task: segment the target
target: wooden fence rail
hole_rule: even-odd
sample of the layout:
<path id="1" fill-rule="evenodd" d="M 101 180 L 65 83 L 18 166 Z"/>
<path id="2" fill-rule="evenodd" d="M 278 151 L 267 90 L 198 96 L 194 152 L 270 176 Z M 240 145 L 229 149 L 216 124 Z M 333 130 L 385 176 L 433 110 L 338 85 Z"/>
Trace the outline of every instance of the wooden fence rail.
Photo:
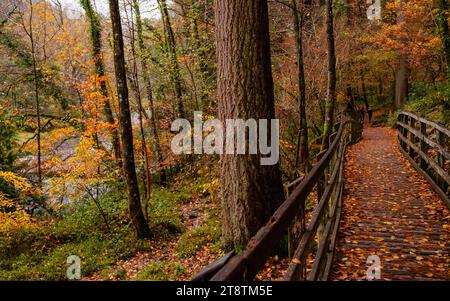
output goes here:
<path id="1" fill-rule="evenodd" d="M 400 148 L 404 155 L 409 159 L 412 164 L 427 180 L 432 185 L 434 189 L 447 204 L 450 208 L 450 136 L 450 130 L 438 124 L 408 112 L 403 111 L 398 114 L 397 128 L 398 132 L 398 139 L 401 147 Z"/>
<path id="2" fill-rule="evenodd" d="M 346 113 L 339 116 L 340 122 L 335 127 L 335 132 L 330 136 L 330 148 L 319 155 L 317 164 L 303 179 L 295 181 L 288 186 L 288 196 L 286 200 L 277 210 L 266 225 L 258 231 L 241 254 L 220 261 L 220 265 L 214 263 L 204 271 L 215 271 L 214 276 L 201 271 L 193 280 L 227 281 L 232 280 L 253 280 L 264 265 L 269 257 L 273 256 L 284 237 L 288 234 L 289 239 L 289 252 L 291 259 L 290 265 L 285 275 L 285 280 L 310 280 L 327 279 L 332 263 L 341 209 L 343 190 L 343 175 L 344 155 L 347 145 L 360 139 L 363 127 L 359 115 Z M 313 199 L 318 199 L 309 222 L 306 221 L 305 207 Z"/>

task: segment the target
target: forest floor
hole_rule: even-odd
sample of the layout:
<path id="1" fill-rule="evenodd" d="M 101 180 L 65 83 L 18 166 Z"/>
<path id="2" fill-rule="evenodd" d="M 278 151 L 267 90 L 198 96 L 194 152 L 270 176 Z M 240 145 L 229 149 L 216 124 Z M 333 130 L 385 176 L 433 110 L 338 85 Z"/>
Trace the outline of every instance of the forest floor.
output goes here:
<path id="1" fill-rule="evenodd" d="M 167 280 L 188 281 L 194 277 L 200 270 L 215 260 L 222 254 L 217 248 L 216 242 L 207 242 L 203 245 L 199 244 L 194 245 L 199 249 L 186 256 L 184 256 L 179 247 L 179 243 L 184 235 L 180 233 L 165 237 L 161 237 L 156 240 L 146 241 L 146 250 L 138 252 L 130 258 L 125 260 L 121 260 L 112 265 L 107 271 L 98 272 L 83 278 L 82 280 L 87 281 L 122 280 Z M 193 201 L 182 205 L 180 211 L 183 217 L 183 223 L 185 227 L 185 233 L 190 233 L 202 226 L 209 217 L 202 204 L 202 200 L 198 198 Z"/>
<path id="2" fill-rule="evenodd" d="M 159 235 L 153 239 L 144 242 L 143 250 L 126 259 L 120 260 L 112 264 L 108 269 L 97 272 L 83 278 L 84 281 L 123 280 L 157 281 L 166 280 L 187 281 L 191 279 L 203 268 L 215 260 L 223 254 L 220 245 L 220 207 L 215 196 L 218 183 L 212 174 L 216 167 L 209 168 L 207 164 L 197 166 L 193 174 L 183 174 L 176 179 L 177 186 L 184 186 L 184 192 L 179 190 L 171 190 L 167 196 L 162 195 L 158 196 L 164 203 L 166 198 L 176 198 L 179 193 L 184 194 L 183 200 L 177 202 L 173 208 L 164 208 L 162 213 L 164 217 L 161 224 L 167 229 L 167 220 L 172 219 L 167 217 L 173 214 L 180 219 L 182 231 L 178 231 L 164 235 Z"/>
<path id="3" fill-rule="evenodd" d="M 376 128 L 366 127 L 362 141 L 348 148 L 345 167 L 345 196 L 343 206 L 343 214 L 339 233 L 336 258 L 331 277 L 332 280 L 366 280 L 367 270 L 372 264 L 366 262 L 369 256 L 376 255 L 381 259 L 381 280 L 450 280 L 450 212 L 428 182 L 420 175 L 400 152 L 396 138 L 396 132 L 392 129 L 380 127 Z"/>

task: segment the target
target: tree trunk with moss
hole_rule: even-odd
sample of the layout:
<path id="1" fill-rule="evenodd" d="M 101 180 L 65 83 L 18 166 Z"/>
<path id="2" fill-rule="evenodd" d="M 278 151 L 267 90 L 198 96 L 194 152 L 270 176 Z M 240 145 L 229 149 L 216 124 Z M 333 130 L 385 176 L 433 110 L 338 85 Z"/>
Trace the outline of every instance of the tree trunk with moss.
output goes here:
<path id="1" fill-rule="evenodd" d="M 447 67 L 447 71 L 446 75 L 447 85 L 450 86 L 450 33 L 448 21 L 449 15 L 448 4 L 446 0 L 435 0 L 436 13 L 437 17 L 437 21 L 439 29 L 439 32 L 445 59 Z M 444 103 L 444 109 L 446 112 L 450 111 L 450 95 L 447 95 L 447 99 Z"/>
<path id="2" fill-rule="evenodd" d="M 184 106 L 182 96 L 182 81 L 180 69 L 178 61 L 177 49 L 176 44 L 175 36 L 173 30 L 170 16 L 166 1 L 167 0 L 157 0 L 158 6 L 159 6 L 165 31 L 165 35 L 167 50 L 168 50 L 171 63 L 170 73 L 172 81 L 174 85 L 176 101 L 176 111 L 178 118 L 185 118 Z"/>
<path id="3" fill-rule="evenodd" d="M 209 89 L 207 83 L 208 71 L 208 67 L 205 48 L 206 46 L 202 44 L 198 23 L 200 18 L 200 8 L 201 2 L 198 0 L 194 0 L 191 4 L 189 14 L 191 35 L 195 49 L 195 54 L 197 58 L 196 72 L 199 79 L 200 85 L 199 92 L 200 96 L 201 110 L 206 111 L 209 107 L 210 103 L 209 96 Z"/>
<path id="4" fill-rule="evenodd" d="M 147 49 L 144 42 L 143 30 L 143 26 L 141 17 L 140 8 L 139 4 L 137 0 L 133 0 L 133 5 L 135 13 L 136 21 L 136 28 L 138 47 L 138 54 L 140 61 L 142 70 L 143 78 L 146 90 L 146 95 L 150 111 L 150 115 L 144 114 L 144 115 L 150 122 L 151 132 L 153 137 L 152 141 L 153 151 L 154 151 L 159 168 L 160 183 L 163 185 L 167 185 L 167 178 L 166 171 L 163 165 L 163 160 L 164 162 L 157 124 L 157 119 L 154 104 L 152 83 L 150 78 L 148 58 L 147 60 L 145 52 L 146 53 Z"/>
<path id="5" fill-rule="evenodd" d="M 105 69 L 102 55 L 101 26 L 99 16 L 95 11 L 90 0 L 81 0 L 80 2 L 86 14 L 89 26 L 91 45 L 91 53 L 95 68 L 95 74 L 100 81 L 100 92 L 104 99 L 103 111 L 107 122 L 111 125 L 112 143 L 114 155 L 116 159 L 121 159 L 119 136 L 109 99 L 106 83 Z"/>
<path id="6" fill-rule="evenodd" d="M 30 0 L 29 3 L 30 8 L 29 23 L 29 30 L 27 34 L 30 40 L 31 48 L 31 53 L 33 72 L 34 90 L 36 110 L 37 126 L 36 132 L 37 144 L 37 163 L 38 183 L 38 187 L 42 190 L 42 175 L 42 160 L 41 137 L 41 111 L 40 106 L 39 85 L 37 61 L 35 46 L 34 32 L 33 27 L 33 15 L 34 10 L 32 1 Z"/>
<path id="7" fill-rule="evenodd" d="M 321 149 L 323 150 L 328 149 L 329 145 L 329 138 L 332 132 L 334 123 L 334 114 L 336 103 L 336 83 L 337 79 L 336 74 L 336 57 L 335 48 L 333 11 L 333 0 L 326 0 L 326 17 L 327 39 L 328 61 L 328 81 L 326 103 L 325 119 L 323 132 L 322 145 Z"/>
<path id="8" fill-rule="evenodd" d="M 117 92 L 119 100 L 119 116 L 122 145 L 122 159 L 124 174 L 127 182 L 129 197 L 129 205 L 130 217 L 136 231 L 138 239 L 148 238 L 151 234 L 146 220 L 142 211 L 139 188 L 136 172 L 133 139 L 133 134 L 129 101 L 128 89 L 127 85 L 122 28 L 118 0 L 109 0 L 110 11 L 114 46 L 114 62 Z"/>
<path id="9" fill-rule="evenodd" d="M 144 127 L 144 118 L 143 116 L 145 111 L 143 105 L 141 87 L 139 76 L 137 48 L 136 43 L 136 29 L 135 22 L 133 18 L 134 10 L 134 4 L 131 10 L 131 18 L 129 17 L 126 5 L 124 8 L 129 35 L 129 46 L 131 54 L 131 63 L 128 65 L 131 76 L 129 76 L 131 88 L 134 92 L 138 107 L 139 130 L 141 138 L 141 157 L 143 164 L 142 178 L 144 194 L 144 207 L 146 218 L 148 218 L 148 206 L 151 194 L 151 177 L 150 158 L 147 146 L 147 139 Z"/>

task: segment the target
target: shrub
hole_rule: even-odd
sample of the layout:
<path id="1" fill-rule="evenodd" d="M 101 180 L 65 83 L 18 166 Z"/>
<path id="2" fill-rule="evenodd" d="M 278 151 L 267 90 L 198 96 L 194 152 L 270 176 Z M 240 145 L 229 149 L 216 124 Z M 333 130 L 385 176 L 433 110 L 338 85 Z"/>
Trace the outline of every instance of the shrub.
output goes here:
<path id="1" fill-rule="evenodd" d="M 137 275 L 136 280 L 147 281 L 174 281 L 179 280 L 179 278 L 185 274 L 185 270 L 181 264 L 176 262 L 157 262 L 149 265 Z"/>
<path id="2" fill-rule="evenodd" d="M 410 101 L 406 105 L 406 109 L 431 120 L 447 125 L 450 123 L 450 112 L 444 108 L 450 106 L 450 87 L 445 85 L 439 84 L 435 86 L 429 85 L 422 83 L 417 83 L 412 86 L 409 96 Z"/>
<path id="3" fill-rule="evenodd" d="M 161 236 L 174 234 L 184 232 L 184 227 L 180 213 L 178 209 L 179 200 L 180 196 L 176 194 L 170 192 L 163 188 L 155 188 L 152 193 L 152 199 L 149 205 L 150 209 L 150 213 L 151 218 L 150 220 L 151 228 L 155 235 L 159 235 Z"/>

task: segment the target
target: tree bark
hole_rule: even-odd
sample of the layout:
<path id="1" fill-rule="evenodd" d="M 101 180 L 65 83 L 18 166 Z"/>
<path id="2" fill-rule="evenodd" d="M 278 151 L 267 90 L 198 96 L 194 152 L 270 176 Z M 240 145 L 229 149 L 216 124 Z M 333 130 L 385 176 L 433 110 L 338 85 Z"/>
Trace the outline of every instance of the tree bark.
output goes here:
<path id="1" fill-rule="evenodd" d="M 444 53 L 445 60 L 447 65 L 447 80 L 450 81 L 450 37 L 448 21 L 448 5 L 446 0 L 437 0 L 435 6 L 437 9 L 437 19 L 439 30 L 442 46 Z"/>
<path id="2" fill-rule="evenodd" d="M 408 93 L 408 69 L 406 60 L 403 55 L 400 55 L 398 59 L 398 65 L 395 76 L 395 105 L 396 109 L 398 109 L 402 108 L 407 99 Z"/>
<path id="3" fill-rule="evenodd" d="M 135 92 L 135 96 L 138 104 L 139 131 L 141 136 L 141 158 L 143 162 L 143 179 L 142 179 L 144 190 L 144 209 L 146 218 L 148 219 L 148 205 L 151 193 L 151 180 L 150 157 L 148 152 L 146 135 L 144 129 L 143 112 L 145 111 L 143 107 L 141 88 L 139 79 L 138 62 L 136 51 L 136 34 L 134 16 L 133 18 L 135 3 L 133 3 L 133 7 L 131 9 L 131 18 L 128 14 L 127 6 L 123 6 L 126 16 L 127 25 L 129 29 L 130 49 L 131 53 L 132 63 L 130 64 L 131 72 L 130 84 Z"/>
<path id="4" fill-rule="evenodd" d="M 449 14 L 448 5 L 446 0 L 435 0 L 435 6 L 437 9 L 437 21 L 439 29 L 440 37 L 447 67 L 447 71 L 446 75 L 447 85 L 450 85 L 450 33 L 448 21 Z M 449 111 L 450 109 L 450 96 L 447 96 L 444 105 L 444 110 Z"/>
<path id="5" fill-rule="evenodd" d="M 371 109 L 370 110 L 370 105 L 368 101 L 367 92 L 365 81 L 364 71 L 365 70 L 361 69 L 360 70 L 361 86 L 362 90 L 362 94 L 365 107 L 366 111 L 369 116 L 369 122 L 370 120 L 370 115 L 369 113 Z"/>
<path id="6" fill-rule="evenodd" d="M 42 167 L 41 156 L 42 158 L 41 151 L 41 123 L 40 108 L 39 85 L 37 67 L 37 61 L 36 56 L 34 36 L 33 27 L 33 3 L 31 0 L 29 1 L 30 9 L 29 24 L 29 28 L 28 35 L 30 39 L 31 48 L 31 52 L 33 72 L 34 86 L 35 99 L 37 122 L 37 128 L 36 132 L 37 144 L 37 160 L 38 182 L 38 187 L 42 190 Z"/>
<path id="7" fill-rule="evenodd" d="M 197 64 L 196 69 L 200 82 L 200 89 L 199 89 L 201 109 L 203 111 L 209 108 L 209 95 L 207 83 L 208 67 L 205 48 L 202 44 L 199 31 L 198 24 L 200 16 L 200 4 L 201 4 L 199 0 L 195 0 L 191 3 L 190 12 L 190 27 L 191 35 L 195 49 L 195 53 L 197 58 Z"/>
<path id="8" fill-rule="evenodd" d="M 121 21 L 118 0 L 109 0 L 110 13 L 112 26 L 114 49 L 114 61 L 117 91 L 119 102 L 119 115 L 122 152 L 123 160 L 122 158 L 124 174 L 127 182 L 129 197 L 129 207 L 131 220 L 136 230 L 137 237 L 141 239 L 150 237 L 150 231 L 141 207 L 140 195 L 135 166 L 135 161 L 133 141 L 133 135 L 127 85 L 124 52 L 124 47 Z"/>
<path id="9" fill-rule="evenodd" d="M 402 108 L 407 99 L 408 95 L 408 79 L 409 73 L 407 60 L 404 54 L 399 51 L 398 54 L 398 63 L 396 72 L 395 77 L 395 108 L 398 109 Z M 398 11 L 397 24 L 404 22 L 404 16 L 403 7 L 407 0 L 400 0 L 400 6 Z"/>
<path id="10" fill-rule="evenodd" d="M 275 118 L 275 111 L 270 49 L 268 9 L 267 1 L 259 0 L 216 0 L 216 24 L 218 67 L 218 90 L 219 112 L 220 117 L 223 122 L 227 119 L 265 119 L 270 120 Z M 260 165 L 260 155 L 221 155 L 221 194 L 223 214 L 223 236 L 225 248 L 240 251 L 259 228 L 265 224 L 283 200 L 284 196 L 279 165 L 265 166 Z"/>
<path id="11" fill-rule="evenodd" d="M 165 30 L 166 42 L 167 47 L 169 52 L 170 59 L 172 64 L 170 72 L 172 80 L 174 84 L 176 101 L 176 111 L 179 118 L 185 118 L 184 106 L 182 96 L 182 82 L 177 52 L 176 42 L 167 5 L 166 0 L 157 0 L 160 9 Z"/>
<path id="12" fill-rule="evenodd" d="M 328 61 L 328 82 L 327 91 L 326 106 L 324 128 L 323 132 L 322 149 L 323 151 L 329 147 L 329 138 L 331 134 L 333 128 L 334 122 L 334 113 L 336 104 L 336 83 L 337 79 L 336 74 L 336 56 L 335 51 L 334 28 L 333 11 L 332 0 L 326 0 L 326 15 L 327 37 Z"/>
<path id="13" fill-rule="evenodd" d="M 167 185 L 167 177 L 165 168 L 162 165 L 164 161 L 162 151 L 161 144 L 158 131 L 156 113 L 154 107 L 153 92 L 152 83 L 150 77 L 148 60 L 146 58 L 144 54 L 147 49 L 144 42 L 142 21 L 141 17 L 139 4 L 137 0 L 133 0 L 133 5 L 135 13 L 136 19 L 136 29 L 138 45 L 138 54 L 140 61 L 142 69 L 143 78 L 146 89 L 146 95 L 148 103 L 150 110 L 150 116 L 144 114 L 145 117 L 150 121 L 150 125 L 153 138 L 152 141 L 153 150 L 156 156 L 157 162 L 159 167 L 160 185 Z"/>
<path id="14" fill-rule="evenodd" d="M 308 170 L 308 166 L 307 161 L 309 157 L 308 136 L 308 128 L 306 114 L 306 88 L 304 67 L 303 50 L 303 13 L 304 5 L 302 4 L 300 8 L 300 13 L 298 10 L 297 0 L 291 0 L 291 4 L 294 24 L 294 29 L 296 49 L 297 63 L 298 87 L 299 115 L 300 124 L 299 137 L 299 147 L 297 153 L 297 166 L 301 164 L 305 172 Z"/>

